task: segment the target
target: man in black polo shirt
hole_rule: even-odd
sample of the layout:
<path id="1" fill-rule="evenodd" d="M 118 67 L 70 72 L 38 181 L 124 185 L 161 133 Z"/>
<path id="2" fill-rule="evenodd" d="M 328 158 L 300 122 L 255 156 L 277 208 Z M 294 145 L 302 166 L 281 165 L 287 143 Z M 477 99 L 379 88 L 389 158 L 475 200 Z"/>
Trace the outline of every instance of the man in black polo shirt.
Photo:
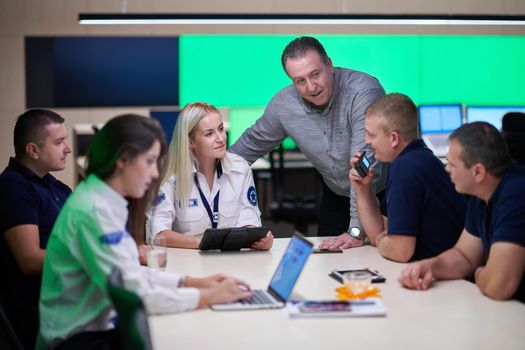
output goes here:
<path id="1" fill-rule="evenodd" d="M 482 293 L 493 299 L 500 300 L 513 298 L 525 303 L 525 167 L 513 163 L 507 149 L 506 143 L 497 129 L 488 123 L 477 122 L 462 126 L 450 135 L 450 146 L 447 156 L 448 161 L 447 169 L 458 192 L 472 195 L 469 201 L 465 226 L 459 240 L 455 246 L 434 258 L 420 261 L 405 268 L 398 279 L 402 286 L 413 289 L 422 290 L 428 289 L 433 279 L 461 279 L 474 273 L 475 282 Z"/>
<path id="2" fill-rule="evenodd" d="M 366 135 L 365 142 L 371 146 L 375 153 L 375 159 L 382 162 L 392 162 L 387 177 L 386 194 L 380 206 L 370 185 L 374 174 L 373 168 L 365 177 L 360 177 L 354 167 L 349 174 L 352 185 L 356 190 L 358 214 L 366 234 L 373 245 L 376 245 L 380 254 L 391 260 L 402 262 L 432 257 L 452 247 L 457 241 L 463 227 L 466 209 L 466 202 L 463 196 L 456 192 L 443 164 L 419 138 L 417 108 L 408 96 L 400 94 L 389 94 L 372 103 L 366 111 L 365 127 Z M 353 161 L 355 163 L 360 154 L 357 154 Z"/>
<path id="3" fill-rule="evenodd" d="M 8 167 L 0 175 L 0 217 L 0 252 L 4 275 L 4 282 L 1 288 L 3 306 L 15 330 L 27 348 L 33 347 L 38 327 L 38 304 L 41 276 L 47 242 L 52 228 L 60 210 L 71 192 L 70 188 L 53 177 L 49 172 L 63 170 L 66 165 L 66 157 L 71 151 L 63 118 L 52 111 L 40 109 L 32 109 L 19 116 L 15 125 L 14 136 L 15 157 L 10 159 Z"/>

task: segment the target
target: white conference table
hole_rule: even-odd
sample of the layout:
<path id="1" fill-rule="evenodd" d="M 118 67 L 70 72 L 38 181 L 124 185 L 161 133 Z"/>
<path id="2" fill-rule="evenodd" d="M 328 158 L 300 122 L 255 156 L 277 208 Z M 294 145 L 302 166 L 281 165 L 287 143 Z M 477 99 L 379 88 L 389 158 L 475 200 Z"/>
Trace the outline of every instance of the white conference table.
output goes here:
<path id="1" fill-rule="evenodd" d="M 294 290 L 293 298 L 318 299 L 334 299 L 338 283 L 327 276 L 330 271 L 337 268 L 366 267 L 376 269 L 387 278 L 386 283 L 379 284 L 387 312 L 386 317 L 366 318 L 326 318 L 290 319 L 284 310 L 227 311 L 200 310 L 184 313 L 149 317 L 150 329 L 155 349 L 349 349 L 460 349 L 525 349 L 525 305 L 516 301 L 497 302 L 483 296 L 474 284 L 462 280 L 434 282 L 433 287 L 425 292 L 408 290 L 400 287 L 396 279 L 405 264 L 395 263 L 382 258 L 372 246 L 367 246 L 347 250 L 341 254 L 317 254 L 311 255 Z M 182 249 L 168 249 L 168 270 L 199 277 L 222 272 L 244 279 L 254 288 L 266 288 L 287 244 L 290 239 L 275 239 L 273 248 L 269 251 L 218 252 L 208 253 Z M 315 243 L 319 243 L 319 238 L 308 238 Z"/>

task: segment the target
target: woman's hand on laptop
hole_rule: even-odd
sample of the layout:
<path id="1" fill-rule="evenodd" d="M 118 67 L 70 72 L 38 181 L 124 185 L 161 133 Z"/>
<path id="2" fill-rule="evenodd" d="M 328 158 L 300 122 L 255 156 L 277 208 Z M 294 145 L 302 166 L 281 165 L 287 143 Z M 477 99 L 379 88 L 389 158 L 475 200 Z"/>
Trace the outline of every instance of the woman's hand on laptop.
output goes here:
<path id="1" fill-rule="evenodd" d="M 200 289 L 200 293 L 199 308 L 206 307 L 212 304 L 219 304 L 232 302 L 250 297 L 251 293 L 249 285 L 244 281 L 231 277 L 227 276 L 214 286 Z"/>
<path id="2" fill-rule="evenodd" d="M 256 242 L 252 244 L 250 248 L 253 249 L 264 250 L 270 250 L 273 244 L 273 236 L 271 232 L 272 231 L 268 231 L 267 235 L 263 238 Z"/>

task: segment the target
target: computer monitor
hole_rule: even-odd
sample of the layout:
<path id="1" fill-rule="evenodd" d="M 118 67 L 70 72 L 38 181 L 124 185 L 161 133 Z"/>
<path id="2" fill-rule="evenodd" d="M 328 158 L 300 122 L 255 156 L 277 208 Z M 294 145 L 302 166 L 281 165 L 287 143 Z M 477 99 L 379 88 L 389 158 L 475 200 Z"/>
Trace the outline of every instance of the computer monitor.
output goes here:
<path id="1" fill-rule="evenodd" d="M 472 122 L 481 121 L 489 123 L 496 127 L 498 130 L 502 130 L 502 119 L 504 115 L 510 112 L 518 112 L 525 113 L 525 106 L 468 106 L 467 109 L 467 114 L 466 119 L 468 123 Z"/>
<path id="2" fill-rule="evenodd" d="M 427 104 L 425 105 L 420 105 L 418 109 L 419 113 L 420 130 L 422 134 L 441 133 L 449 133 L 460 127 L 463 119 L 462 112 L 462 106 L 459 104 Z"/>

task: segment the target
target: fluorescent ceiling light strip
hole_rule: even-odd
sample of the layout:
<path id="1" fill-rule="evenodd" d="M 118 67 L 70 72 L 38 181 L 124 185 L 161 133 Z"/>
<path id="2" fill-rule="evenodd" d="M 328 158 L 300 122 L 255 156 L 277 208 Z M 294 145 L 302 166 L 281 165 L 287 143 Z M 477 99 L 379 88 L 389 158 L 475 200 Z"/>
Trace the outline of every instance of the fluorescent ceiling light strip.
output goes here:
<path id="1" fill-rule="evenodd" d="M 468 25 L 481 26 L 525 26 L 525 16 L 504 16 L 470 15 L 466 16 L 428 15 L 313 15 L 306 14 L 302 15 L 289 15 L 277 14 L 273 15 L 263 14 L 228 14 L 204 14 L 200 15 L 196 14 L 163 15 L 155 14 L 118 14 L 114 15 L 108 14 L 79 14 L 79 24 L 102 25 L 133 25 L 166 24 L 189 25 L 318 25 L 407 25 L 423 26 L 428 25 L 434 26 L 455 25 L 464 26 Z"/>
<path id="2" fill-rule="evenodd" d="M 79 21 L 80 24 L 91 25 L 171 25 L 175 24 L 180 25 L 435 25 L 440 26 L 445 25 L 476 26 L 482 26 L 487 25 L 494 26 L 524 26 L 525 22 L 517 21 L 474 20 L 379 20 L 372 19 L 368 20 L 295 20 L 218 20 L 174 20 L 164 19 L 124 20 L 83 20 Z"/>

